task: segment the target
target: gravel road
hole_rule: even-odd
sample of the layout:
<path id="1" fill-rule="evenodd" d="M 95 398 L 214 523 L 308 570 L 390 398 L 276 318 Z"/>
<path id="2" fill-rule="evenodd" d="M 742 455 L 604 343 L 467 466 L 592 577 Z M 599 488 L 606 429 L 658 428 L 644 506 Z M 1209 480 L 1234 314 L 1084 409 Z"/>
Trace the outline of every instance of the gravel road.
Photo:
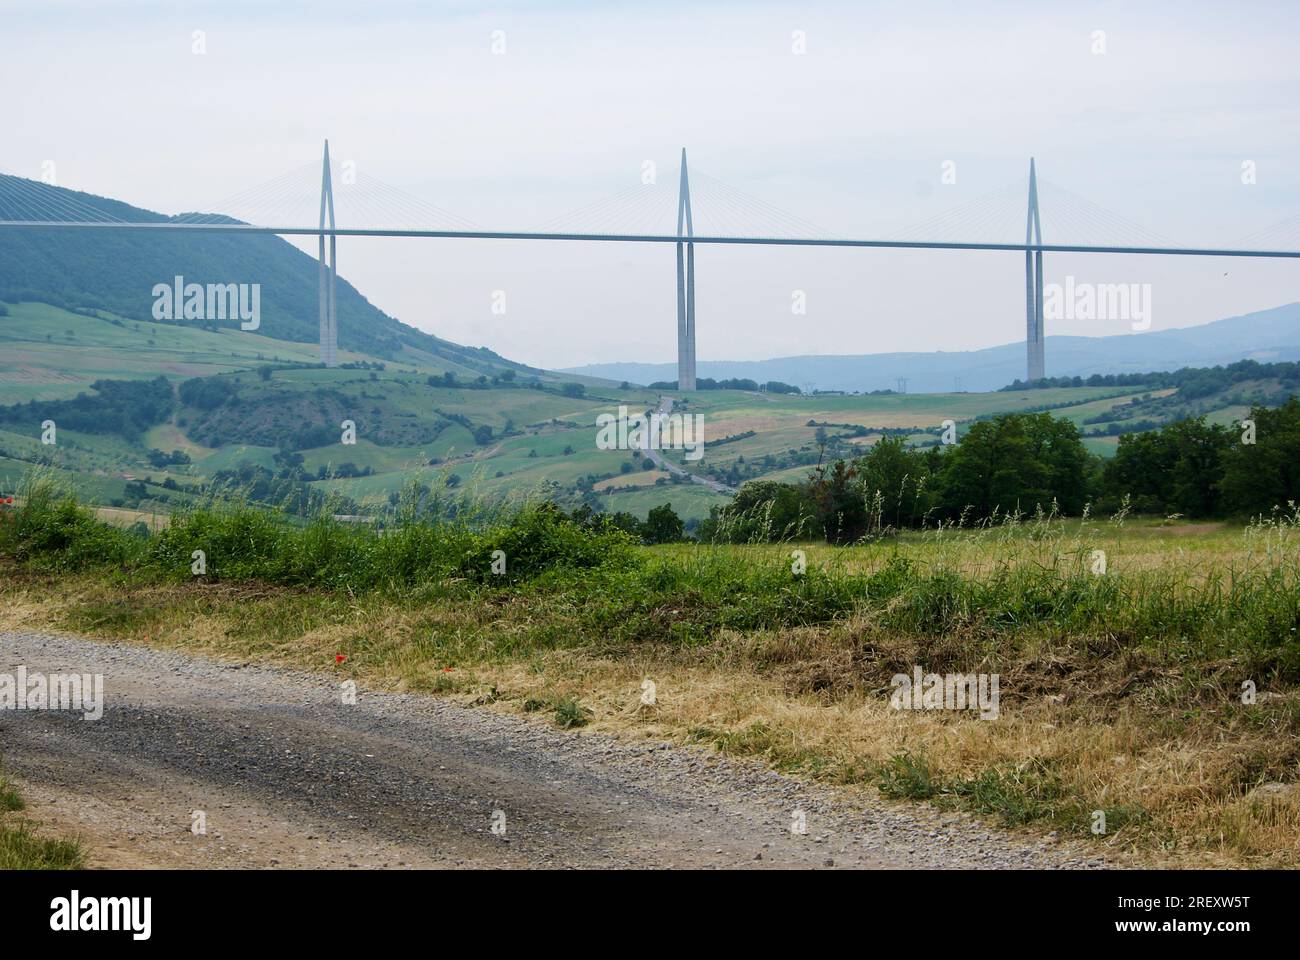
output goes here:
<path id="1" fill-rule="evenodd" d="M 91 867 L 408 867 L 755 868 L 788 867 L 899 868 L 1095 868 L 1105 865 L 1060 843 L 1008 836 L 963 816 L 888 804 L 779 776 L 754 762 L 728 760 L 703 749 L 558 731 L 536 719 L 507 715 L 424 696 L 360 691 L 355 705 L 343 704 L 336 678 L 66 636 L 0 632 L 0 672 L 103 674 L 106 706 L 101 720 L 84 720 L 80 712 L 28 710 L 0 711 L 0 756 L 38 821 L 86 840 Z M 193 833 L 194 811 L 203 811 L 207 833 Z M 802 812 L 807 833 L 792 832 L 797 810 Z"/>

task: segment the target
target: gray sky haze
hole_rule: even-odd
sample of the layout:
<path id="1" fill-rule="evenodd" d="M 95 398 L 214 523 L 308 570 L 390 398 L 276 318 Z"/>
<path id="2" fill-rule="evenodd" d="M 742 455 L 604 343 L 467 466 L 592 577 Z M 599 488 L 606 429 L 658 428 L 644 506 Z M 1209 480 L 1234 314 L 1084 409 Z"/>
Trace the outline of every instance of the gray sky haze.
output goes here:
<path id="1" fill-rule="evenodd" d="M 168 213 L 193 210 L 319 160 L 322 140 L 357 170 L 486 227 L 529 228 L 640 184 L 647 160 L 657 165 L 657 189 L 672 192 L 682 145 L 693 170 L 844 237 L 880 238 L 1017 184 L 1034 155 L 1043 179 L 1172 242 L 1223 246 L 1300 214 L 1299 11 L 1288 3 L 728 3 L 168 3 L 0 2 L 3 35 L 0 170 L 34 178 L 53 160 L 58 183 Z M 676 358 L 672 246 L 344 238 L 339 271 L 378 306 L 418 328 L 543 367 L 621 360 L 665 361 Z M 1024 337 L 1023 257 L 1013 253 L 704 247 L 697 250 L 699 359 L 758 359 L 793 354 L 972 349 Z M 1153 330 L 1196 324 L 1300 299 L 1300 263 L 1050 254 L 1047 281 L 1151 284 Z M 1112 219 L 1069 220 L 1044 188 L 1045 241 L 1099 240 Z M 1047 334 L 1105 335 L 1131 332 L 1126 320 L 1048 319 Z M 1016 195 L 1010 218 L 982 226 L 1011 243 L 1023 238 L 1023 196 Z M 1276 245 L 1300 248 L 1300 219 L 1271 237 Z M 807 315 L 791 314 L 792 292 L 805 292 Z M 492 313 L 493 291 L 505 291 L 506 313 Z M 696 219 L 708 220 L 702 187 Z"/>

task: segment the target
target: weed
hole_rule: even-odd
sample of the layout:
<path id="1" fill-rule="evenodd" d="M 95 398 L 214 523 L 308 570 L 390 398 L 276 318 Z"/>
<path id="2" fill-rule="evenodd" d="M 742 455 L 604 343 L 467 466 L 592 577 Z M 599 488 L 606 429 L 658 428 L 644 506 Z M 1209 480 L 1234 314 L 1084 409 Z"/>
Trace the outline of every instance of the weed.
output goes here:
<path id="1" fill-rule="evenodd" d="M 579 727 L 586 725 L 588 721 L 588 714 L 593 712 L 588 708 L 584 708 L 575 697 L 565 697 L 557 700 L 554 705 L 555 724 L 562 729 L 567 729 Z"/>

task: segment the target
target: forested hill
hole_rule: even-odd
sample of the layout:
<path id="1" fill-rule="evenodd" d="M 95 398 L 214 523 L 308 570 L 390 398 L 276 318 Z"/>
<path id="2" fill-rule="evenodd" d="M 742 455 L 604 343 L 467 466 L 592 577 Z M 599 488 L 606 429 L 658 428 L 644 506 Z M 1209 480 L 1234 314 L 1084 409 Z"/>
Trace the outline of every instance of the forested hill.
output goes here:
<path id="1" fill-rule="evenodd" d="M 177 274 L 194 283 L 261 283 L 261 335 L 283 340 L 315 343 L 318 339 L 318 261 L 276 236 L 197 232 L 95 229 L 0 229 L 0 301 L 39 301 L 70 309 L 99 309 L 137 320 L 151 317 L 154 284 L 171 282 Z M 414 329 L 379 310 L 340 275 L 337 283 L 339 343 L 342 348 L 389 359 L 405 345 L 454 359 L 467 358 L 516 366 L 487 351 L 457 345 Z M 119 219 L 137 222 L 165 222 L 168 217 L 107 198 L 7 176 L 25 191 L 39 190 L 43 208 L 71 210 L 88 205 Z M 32 219 L 32 208 L 18 202 L 19 189 L 0 190 L 0 219 Z M 237 318 L 221 321 L 177 320 L 191 326 L 237 326 Z"/>

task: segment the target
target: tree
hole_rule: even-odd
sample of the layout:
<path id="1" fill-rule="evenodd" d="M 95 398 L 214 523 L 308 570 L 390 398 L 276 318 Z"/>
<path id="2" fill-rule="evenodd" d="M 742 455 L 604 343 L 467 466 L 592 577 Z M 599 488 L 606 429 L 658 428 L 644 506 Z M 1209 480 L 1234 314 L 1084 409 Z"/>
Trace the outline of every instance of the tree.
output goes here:
<path id="1" fill-rule="evenodd" d="M 642 541 L 648 545 L 680 542 L 684 536 L 684 523 L 672 509 L 669 503 L 650 509 L 646 520 L 641 529 Z"/>
<path id="2" fill-rule="evenodd" d="M 855 482 L 855 471 L 843 461 L 836 461 L 828 476 L 825 467 L 819 467 L 809 485 L 810 496 L 817 514 L 817 520 L 828 543 L 841 545 L 856 542 L 867 533 L 867 519 L 866 508 L 859 484 Z"/>
<path id="3" fill-rule="evenodd" d="M 603 513 L 588 503 L 583 503 L 571 513 L 571 519 L 582 527 L 599 532 L 606 532 L 617 530 L 627 533 L 639 539 L 644 525 L 633 515 L 626 512 Z"/>
<path id="4" fill-rule="evenodd" d="M 817 519 L 814 505 L 803 487 L 769 480 L 756 480 L 744 484 L 730 502 L 720 509 L 712 508 L 710 517 L 700 523 L 700 539 L 713 541 L 721 537 L 732 543 L 778 542 L 806 537 L 817 530 Z"/>
<path id="5" fill-rule="evenodd" d="M 1169 424 L 1158 430 L 1126 434 L 1120 437 L 1116 454 L 1103 468 L 1101 484 L 1104 504 L 1116 505 L 1126 496 L 1130 497 L 1133 509 L 1140 513 L 1166 514 L 1174 512 L 1193 517 L 1211 516 L 1221 512 L 1220 482 L 1223 472 L 1223 459 L 1231 444 L 1232 434 L 1225 426 L 1207 424 L 1202 417 Z"/>
<path id="6" fill-rule="evenodd" d="M 882 438 L 871 447 L 867 454 L 855 462 L 854 467 L 867 502 L 872 504 L 879 503 L 881 515 L 875 519 L 881 525 L 890 525 L 900 528 L 917 524 L 925 514 L 929 505 L 929 466 L 924 453 L 908 446 L 901 436 L 888 436 Z"/>
<path id="7" fill-rule="evenodd" d="M 1240 442 L 1240 437 L 1230 437 L 1230 444 L 1224 455 L 1224 470 L 1221 486 L 1224 509 L 1235 514 L 1255 515 L 1270 512 L 1275 506 L 1285 510 L 1289 503 L 1300 501 L 1300 400 L 1293 396 L 1282 406 L 1272 410 L 1262 407 L 1252 407 L 1250 418 L 1255 424 L 1254 443 Z"/>
<path id="8" fill-rule="evenodd" d="M 942 504 L 947 515 L 956 517 L 969 507 L 981 519 L 999 512 L 1032 512 L 1037 505 L 1047 510 L 1054 499 L 1064 514 L 1079 514 L 1086 500 L 1086 470 L 1088 455 L 1072 422 L 1041 414 L 1006 414 L 974 424 L 958 445 L 945 454 L 942 473 Z"/>
<path id="9" fill-rule="evenodd" d="M 1028 431 L 1033 447 L 1034 454 L 1045 462 L 1047 469 L 1047 500 L 1055 499 L 1062 512 L 1073 516 L 1081 513 L 1087 500 L 1087 472 L 1089 455 L 1083 444 L 1077 427 L 1072 421 L 1053 416 L 1048 412 L 1028 416 Z"/>

